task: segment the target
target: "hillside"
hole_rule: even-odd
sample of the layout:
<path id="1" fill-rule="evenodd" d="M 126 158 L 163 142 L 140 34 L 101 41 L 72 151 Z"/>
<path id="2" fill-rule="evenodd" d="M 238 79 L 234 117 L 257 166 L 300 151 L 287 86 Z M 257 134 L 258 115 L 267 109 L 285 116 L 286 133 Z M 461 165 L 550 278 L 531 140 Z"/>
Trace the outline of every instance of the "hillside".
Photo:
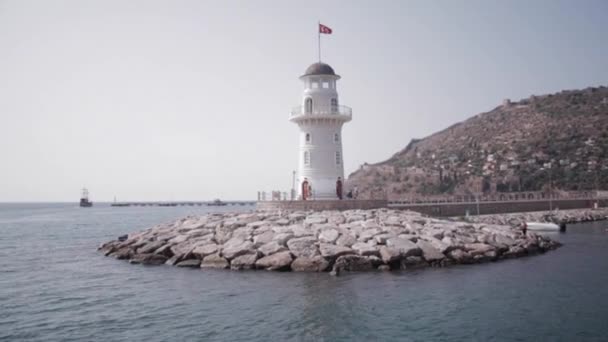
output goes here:
<path id="1" fill-rule="evenodd" d="M 524 191 L 545 191 L 549 189 L 569 191 L 588 190 L 605 187 L 608 182 L 608 87 L 603 87 L 566 91 L 550 95 L 534 96 L 515 102 L 505 100 L 503 104 L 488 112 L 479 114 L 425 138 L 412 140 L 406 147 L 387 160 L 376 164 L 364 164 L 348 178 L 349 187 L 357 186 L 363 196 L 373 191 L 386 191 L 391 199 L 407 198 L 412 196 L 451 195 Z"/>

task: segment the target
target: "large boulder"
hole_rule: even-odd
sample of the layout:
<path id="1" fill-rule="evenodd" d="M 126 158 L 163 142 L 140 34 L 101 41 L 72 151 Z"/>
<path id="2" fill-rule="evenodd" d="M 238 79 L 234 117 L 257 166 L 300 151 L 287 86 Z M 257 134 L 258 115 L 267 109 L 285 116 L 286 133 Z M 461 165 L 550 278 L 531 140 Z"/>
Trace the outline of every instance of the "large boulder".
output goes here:
<path id="1" fill-rule="evenodd" d="M 255 268 L 255 265 L 258 257 L 258 253 L 249 253 L 241 255 L 240 255 L 231 260 L 230 265 L 231 270 L 236 270 L 251 269 Z"/>
<path id="2" fill-rule="evenodd" d="M 284 251 L 261 258 L 256 261 L 256 267 L 261 268 L 268 270 L 287 270 L 291 264 L 293 259 L 289 251 Z"/>
<path id="3" fill-rule="evenodd" d="M 281 252 L 287 251 L 288 249 L 284 246 L 275 241 L 271 241 L 266 244 L 262 245 L 258 250 L 260 252 L 264 255 L 267 256 Z"/>
<path id="4" fill-rule="evenodd" d="M 328 243 L 333 243 L 338 239 L 339 233 L 336 229 L 324 229 L 319 235 L 319 239 L 321 242 Z"/>
<path id="5" fill-rule="evenodd" d="M 351 247 L 353 251 L 362 256 L 372 256 L 370 255 L 378 256 L 380 255 L 379 251 L 376 246 L 371 245 L 367 243 L 358 242 Z"/>
<path id="6" fill-rule="evenodd" d="M 192 251 L 192 254 L 200 259 L 202 259 L 208 255 L 214 254 L 214 253 L 218 252 L 219 248 L 218 244 L 210 243 L 205 245 L 195 247 Z"/>
<path id="7" fill-rule="evenodd" d="M 365 271 L 370 271 L 374 269 L 373 263 L 370 258 L 362 256 L 356 255 L 343 255 L 338 258 L 334 264 L 331 274 L 336 275 L 343 271 L 358 272 Z"/>
<path id="8" fill-rule="evenodd" d="M 253 238 L 254 246 L 254 247 L 259 248 L 259 247 L 272 241 L 275 235 L 274 231 L 269 230 L 259 235 L 257 235 Z"/>
<path id="9" fill-rule="evenodd" d="M 312 257 L 299 257 L 294 260 L 291 265 L 292 271 L 301 272 L 322 272 L 326 271 L 329 266 L 329 262 L 322 257 L 317 255 Z"/>
<path id="10" fill-rule="evenodd" d="M 351 234 L 343 234 L 337 239 L 336 243 L 337 245 L 342 246 L 349 247 L 356 243 L 357 241 L 356 237 Z"/>
<path id="11" fill-rule="evenodd" d="M 392 238 L 388 239 L 386 245 L 391 248 L 399 250 L 401 257 L 405 258 L 409 256 L 419 256 L 422 254 L 422 250 L 413 242 L 409 240 L 397 237 L 399 238 Z"/>
<path id="12" fill-rule="evenodd" d="M 334 259 L 347 254 L 354 254 L 353 250 L 347 247 L 342 246 L 338 246 L 331 244 L 321 243 L 319 247 L 320 252 L 323 257 L 327 259 Z"/>
<path id="13" fill-rule="evenodd" d="M 403 269 L 414 269 L 426 267 L 428 266 L 428 264 L 422 257 L 418 256 L 408 256 L 408 257 L 401 260 L 400 264 L 400 268 Z"/>
<path id="14" fill-rule="evenodd" d="M 188 260 L 181 261 L 176 264 L 177 267 L 199 267 L 201 263 L 202 262 L 198 259 L 186 259 Z"/>
<path id="15" fill-rule="evenodd" d="M 460 249 L 456 249 L 449 252 L 448 255 L 454 262 L 464 264 L 471 263 L 473 260 L 472 255 Z"/>
<path id="16" fill-rule="evenodd" d="M 273 238 L 273 240 L 282 245 L 286 245 L 287 241 L 288 241 L 295 236 L 293 234 L 292 232 L 287 232 L 283 233 L 277 233 Z"/>
<path id="17" fill-rule="evenodd" d="M 318 215 L 320 216 L 308 216 L 304 221 L 305 226 L 308 227 L 315 224 L 322 224 L 327 223 L 327 217 Z"/>
<path id="18" fill-rule="evenodd" d="M 130 261 L 130 263 L 138 264 L 151 265 L 161 265 L 165 263 L 167 259 L 167 257 L 150 253 L 146 254 L 139 254 L 134 256 Z"/>
<path id="19" fill-rule="evenodd" d="M 222 256 L 230 260 L 244 254 L 250 254 L 255 252 L 252 241 L 244 241 L 237 238 L 234 238 L 225 243 L 222 248 Z"/>
<path id="20" fill-rule="evenodd" d="M 381 246 L 379 250 L 381 258 L 382 259 L 384 263 L 391 263 L 396 261 L 400 259 L 401 257 L 401 253 L 399 249 L 391 247 Z"/>
<path id="21" fill-rule="evenodd" d="M 422 251 L 422 257 L 427 261 L 431 263 L 439 261 L 445 258 L 445 255 L 435 248 L 431 243 L 424 240 L 418 240 L 416 244 Z"/>
<path id="22" fill-rule="evenodd" d="M 152 252 L 166 244 L 166 242 L 164 241 L 154 241 L 149 243 L 148 243 L 137 249 L 137 253 L 139 254 L 143 254 L 152 253 Z"/>
<path id="23" fill-rule="evenodd" d="M 220 253 L 216 253 L 216 254 L 209 255 L 204 258 L 201 262 L 200 267 L 203 268 L 209 268 L 224 269 L 229 267 L 229 262 L 223 257 L 218 254 Z"/>
<path id="24" fill-rule="evenodd" d="M 380 229 L 378 228 L 365 228 L 361 233 L 358 238 L 359 241 L 364 242 L 365 242 L 371 239 L 376 235 L 381 233 Z"/>
<path id="25" fill-rule="evenodd" d="M 293 238 L 288 241 L 287 245 L 292 254 L 297 257 L 309 257 L 307 258 L 313 257 L 319 254 L 316 244 L 317 240 L 315 237 L 308 237 Z"/>
<path id="26" fill-rule="evenodd" d="M 473 243 L 469 244 L 465 244 L 464 247 L 470 254 L 474 256 L 477 255 L 482 255 L 490 251 L 494 251 L 495 250 L 494 246 L 488 245 L 490 244 L 480 243 Z"/>

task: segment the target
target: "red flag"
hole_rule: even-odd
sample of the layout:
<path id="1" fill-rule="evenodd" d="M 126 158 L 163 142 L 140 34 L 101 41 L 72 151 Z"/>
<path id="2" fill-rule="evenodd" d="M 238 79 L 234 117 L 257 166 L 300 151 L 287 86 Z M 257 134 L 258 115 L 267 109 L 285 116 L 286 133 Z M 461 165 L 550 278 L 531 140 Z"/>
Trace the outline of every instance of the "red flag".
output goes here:
<path id="1" fill-rule="evenodd" d="M 319 24 L 319 33 L 326 34 L 330 34 L 332 33 L 332 29 L 322 24 Z"/>

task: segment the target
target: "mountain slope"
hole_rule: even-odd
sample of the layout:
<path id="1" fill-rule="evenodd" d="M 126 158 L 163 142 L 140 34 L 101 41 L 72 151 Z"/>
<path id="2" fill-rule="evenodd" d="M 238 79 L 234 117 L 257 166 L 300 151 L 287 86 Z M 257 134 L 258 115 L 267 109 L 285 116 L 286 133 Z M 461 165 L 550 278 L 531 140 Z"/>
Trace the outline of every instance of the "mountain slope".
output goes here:
<path id="1" fill-rule="evenodd" d="M 539 191 L 551 188 L 561 190 L 593 190 L 608 182 L 608 87 L 599 87 L 581 90 L 565 91 L 551 95 L 535 96 L 516 102 L 505 101 L 502 105 L 486 113 L 482 113 L 423 139 L 414 139 L 403 149 L 387 160 L 377 164 L 365 164 L 348 177 L 349 186 L 357 186 L 363 195 L 378 190 L 387 191 L 390 199 L 396 199 L 424 195 L 456 195 L 518 191 Z"/>

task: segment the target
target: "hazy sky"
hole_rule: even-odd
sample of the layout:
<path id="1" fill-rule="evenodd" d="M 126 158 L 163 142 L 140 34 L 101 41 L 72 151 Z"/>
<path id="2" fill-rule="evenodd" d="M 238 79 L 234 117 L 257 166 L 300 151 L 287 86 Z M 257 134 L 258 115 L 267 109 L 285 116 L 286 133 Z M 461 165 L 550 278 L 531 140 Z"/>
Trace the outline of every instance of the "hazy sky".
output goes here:
<path id="1" fill-rule="evenodd" d="M 323 59 L 343 77 L 338 84 L 341 104 L 353 107 L 353 120 L 343 128 L 345 170 L 348 175 L 365 162 L 380 162 L 404 147 L 413 138 L 422 137 L 498 105 L 504 98 L 519 99 L 530 95 L 608 84 L 608 1 L 594 1 L 370 1 L 44 1 L 0 1 L 0 201 L 77 201 L 82 186 L 88 186 L 93 200 L 174 200 L 255 199 L 257 190 L 290 189 L 292 170 L 297 168 L 298 128 L 288 120 L 289 110 L 300 103 L 302 86 L 298 78 L 317 57 L 317 20 L 334 29 L 333 35 L 322 37 Z"/>

